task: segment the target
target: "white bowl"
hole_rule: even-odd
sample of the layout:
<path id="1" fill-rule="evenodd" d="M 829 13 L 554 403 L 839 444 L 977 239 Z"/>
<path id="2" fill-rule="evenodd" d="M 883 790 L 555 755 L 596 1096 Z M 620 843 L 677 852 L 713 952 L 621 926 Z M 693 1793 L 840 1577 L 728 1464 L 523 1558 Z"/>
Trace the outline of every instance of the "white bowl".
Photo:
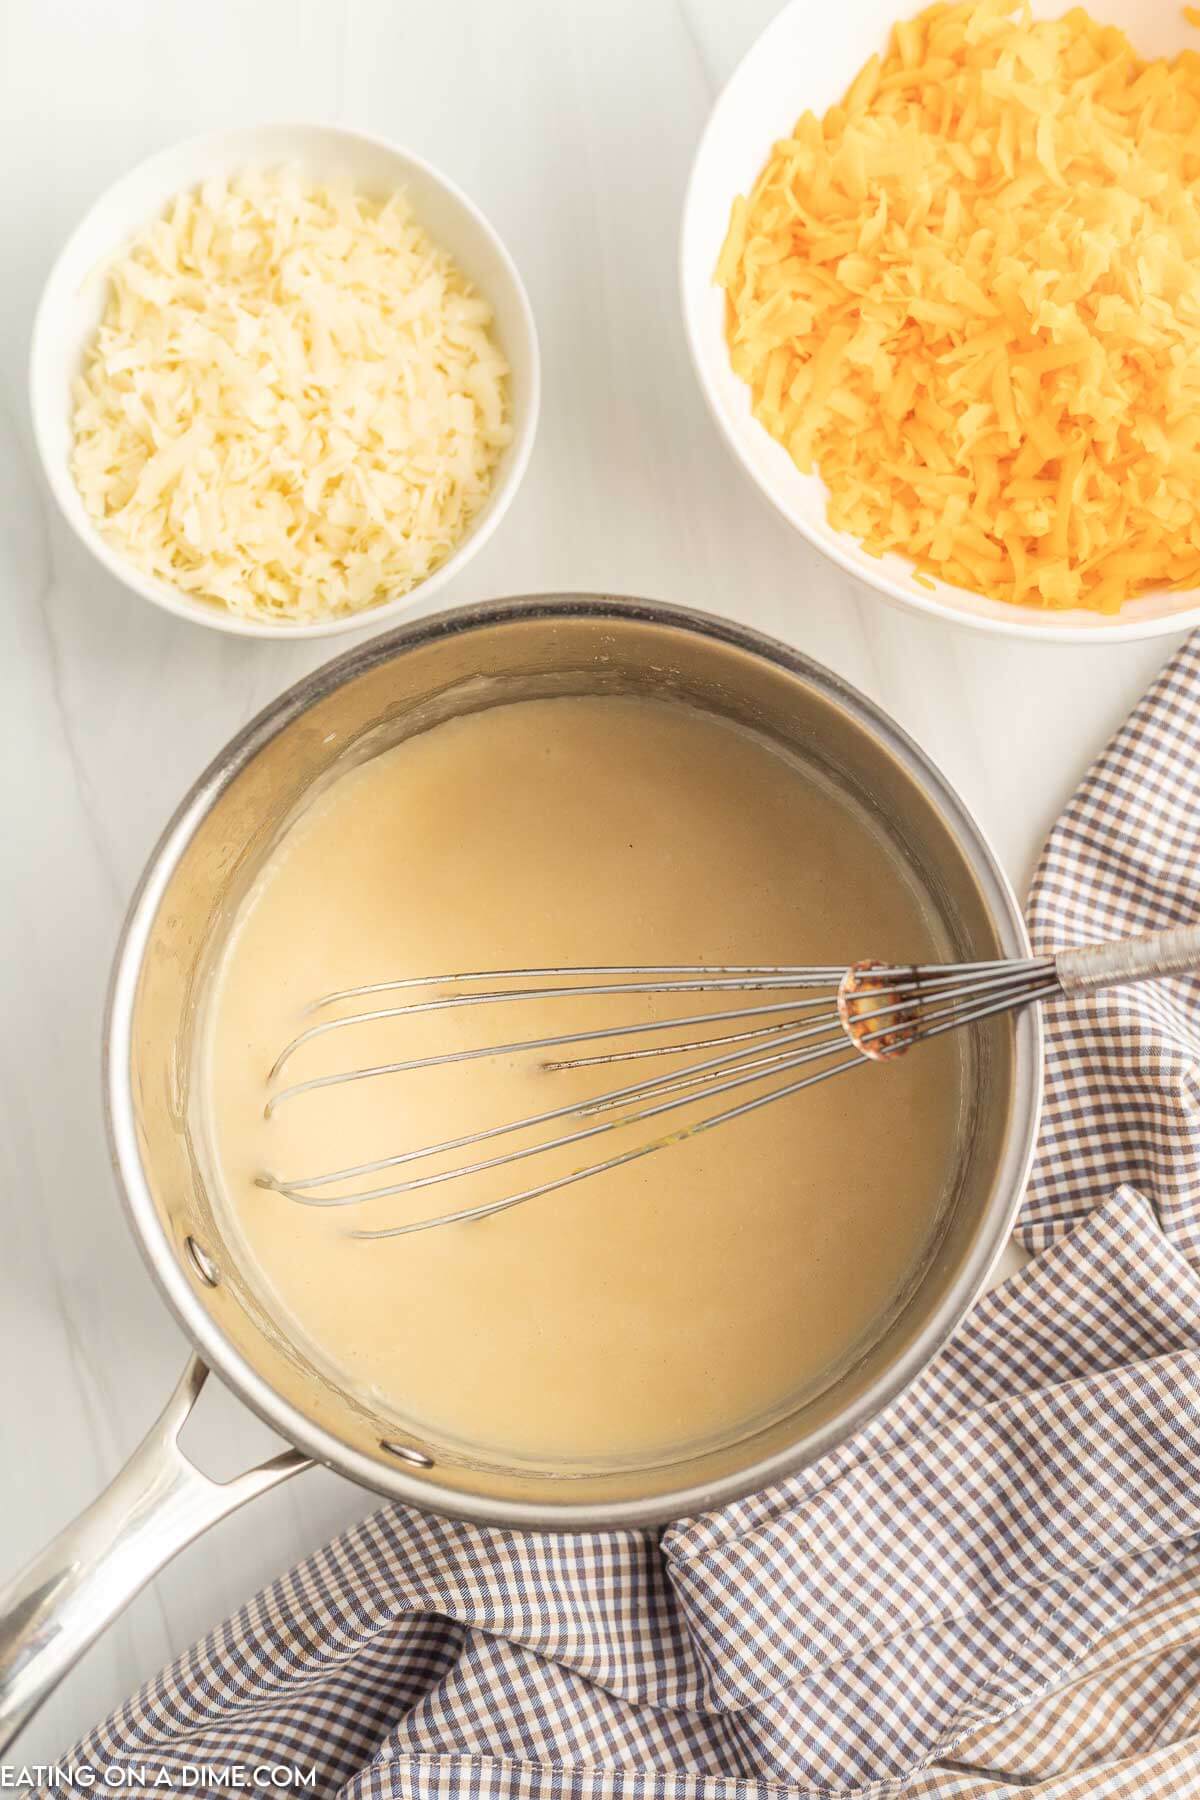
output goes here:
<path id="1" fill-rule="evenodd" d="M 277 123 L 195 137 L 169 147 L 136 166 L 98 198 L 71 235 L 50 273 L 36 316 L 32 341 L 30 387 L 34 433 L 47 478 L 66 520 L 102 563 L 130 589 L 181 617 L 242 636 L 299 638 L 329 636 L 380 625 L 427 601 L 483 546 L 515 496 L 531 455 L 539 411 L 540 365 L 536 327 L 522 280 L 497 233 L 464 193 L 420 158 L 382 139 L 331 126 Z M 472 280 L 494 308 L 496 338 L 510 365 L 514 437 L 497 466 L 491 493 L 460 544 L 429 576 L 402 595 L 350 614 L 305 623 L 243 617 L 192 596 L 138 569 L 107 541 L 85 509 L 70 471 L 72 385 L 101 318 L 107 291 L 106 265 L 125 241 L 162 212 L 172 196 L 215 174 L 228 174 L 251 165 L 295 165 L 312 179 L 347 178 L 364 191 L 380 195 L 404 189 L 422 226 Z"/>
<path id="2" fill-rule="evenodd" d="M 919 11 L 918 0 L 839 0 L 833 5 L 792 0 L 753 45 L 716 102 L 697 150 L 684 203 L 680 251 L 680 281 L 685 328 L 701 387 L 731 449 L 761 490 L 791 524 L 836 563 L 896 603 L 988 631 L 1050 642 L 1115 642 L 1172 633 L 1200 624 L 1200 589 L 1151 591 L 1128 602 L 1117 615 L 1010 605 L 938 581 L 931 592 L 914 582 L 909 564 L 896 555 L 872 558 L 851 535 L 834 530 L 826 519 L 827 490 L 818 476 L 801 474 L 786 452 L 752 416 L 748 389 L 730 367 L 724 328 L 724 295 L 712 281 L 734 197 L 751 189 L 776 139 L 789 135 L 798 116 L 808 108 L 819 114 L 838 101 L 869 55 L 885 48 L 892 24 Z M 1142 55 L 1169 55 L 1188 47 L 1200 49 L 1200 34 L 1184 21 L 1178 0 L 1093 0 L 1092 16 L 1123 28 Z M 1055 16 L 1064 11 L 1065 0 L 1033 0 L 1034 15 Z"/>

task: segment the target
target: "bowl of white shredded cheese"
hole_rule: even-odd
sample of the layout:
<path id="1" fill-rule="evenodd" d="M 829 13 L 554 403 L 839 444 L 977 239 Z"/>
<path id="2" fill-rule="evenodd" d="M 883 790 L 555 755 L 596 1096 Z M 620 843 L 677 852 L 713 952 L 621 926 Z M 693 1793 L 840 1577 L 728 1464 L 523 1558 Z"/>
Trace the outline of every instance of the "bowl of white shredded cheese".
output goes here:
<path id="1" fill-rule="evenodd" d="M 30 398 L 36 439 L 54 496 L 77 534 L 125 585 L 177 614 L 225 631 L 256 636 L 321 636 L 377 625 L 428 599 L 485 542 L 515 495 L 532 449 L 539 403 L 539 353 L 532 311 L 515 265 L 493 228 L 455 186 L 414 155 L 373 137 L 327 126 L 266 125 L 190 140 L 144 161 L 99 198 L 71 236 L 48 279 L 34 327 Z"/>

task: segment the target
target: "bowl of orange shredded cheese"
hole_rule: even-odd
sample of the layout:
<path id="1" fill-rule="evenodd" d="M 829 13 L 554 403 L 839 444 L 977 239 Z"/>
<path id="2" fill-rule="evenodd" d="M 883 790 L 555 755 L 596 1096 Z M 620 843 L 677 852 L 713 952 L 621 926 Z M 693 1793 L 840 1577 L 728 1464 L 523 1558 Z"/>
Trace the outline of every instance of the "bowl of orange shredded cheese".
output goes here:
<path id="1" fill-rule="evenodd" d="M 684 211 L 680 267 L 685 325 L 703 390 L 734 453 L 785 518 L 832 559 L 892 600 L 983 628 L 1046 639 L 1108 641 L 1182 630 L 1200 619 L 1200 12 L 1133 0 L 1101 0 L 1105 18 L 986 0 L 937 5 L 901 21 L 886 0 L 846 0 L 834 10 L 794 0 L 754 46 L 717 103 L 696 156 Z"/>

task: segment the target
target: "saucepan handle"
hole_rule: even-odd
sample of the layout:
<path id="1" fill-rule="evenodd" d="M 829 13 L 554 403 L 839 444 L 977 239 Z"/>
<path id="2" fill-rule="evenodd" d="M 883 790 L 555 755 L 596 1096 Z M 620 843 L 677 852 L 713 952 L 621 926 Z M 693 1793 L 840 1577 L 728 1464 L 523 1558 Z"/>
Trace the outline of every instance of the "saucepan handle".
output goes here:
<path id="1" fill-rule="evenodd" d="M 194 1354 L 162 1415 L 109 1486 L 0 1592 L 0 1754 L 9 1748 L 18 1731 L 91 1643 L 174 1555 L 220 1518 L 308 1465 L 312 1460 L 293 1448 L 226 1482 L 215 1482 L 196 1468 L 179 1447 L 178 1436 L 209 1374 L 206 1365 Z"/>

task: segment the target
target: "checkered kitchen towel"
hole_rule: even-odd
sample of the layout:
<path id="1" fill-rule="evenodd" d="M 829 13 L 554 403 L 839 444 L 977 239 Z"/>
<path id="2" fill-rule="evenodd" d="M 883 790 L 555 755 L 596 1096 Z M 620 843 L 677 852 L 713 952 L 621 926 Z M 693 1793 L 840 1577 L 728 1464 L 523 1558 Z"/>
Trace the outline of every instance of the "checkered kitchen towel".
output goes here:
<path id="1" fill-rule="evenodd" d="M 1020 1227 L 1035 1260 L 981 1303 L 925 1376 L 851 1442 L 773 1490 L 658 1534 L 530 1538 L 384 1509 L 285 1576 L 143 1690 L 63 1762 L 165 1769 L 182 1792 L 186 1770 L 290 1762 L 315 1771 L 321 1794 L 487 1800 L 745 1800 L 766 1794 L 982 1797 L 1034 1792 L 1060 1800 L 1177 1800 L 1200 1791 L 1200 986 L 1182 979 L 1052 1011 L 1046 1132 Z M 1053 834 L 1036 879 L 1030 913 L 1037 948 L 1176 924 L 1200 914 L 1200 636 L 1178 655 L 1086 781 Z"/>

